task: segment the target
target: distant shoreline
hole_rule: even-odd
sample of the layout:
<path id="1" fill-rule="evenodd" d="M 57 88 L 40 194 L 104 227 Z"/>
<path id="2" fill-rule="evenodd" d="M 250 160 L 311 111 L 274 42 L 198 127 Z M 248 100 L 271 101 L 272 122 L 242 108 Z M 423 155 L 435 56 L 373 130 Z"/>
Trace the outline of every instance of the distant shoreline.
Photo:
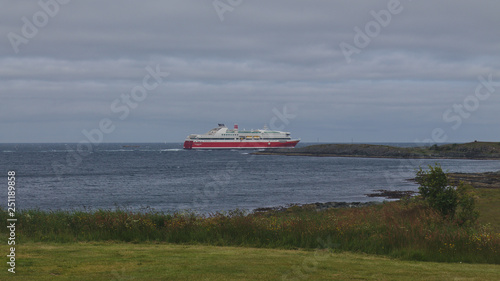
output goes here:
<path id="1" fill-rule="evenodd" d="M 362 144 L 328 144 L 312 145 L 304 147 L 292 149 L 277 149 L 261 151 L 252 153 L 256 155 L 274 155 L 297 156 L 332 157 L 348 157 L 371 158 L 383 158 L 406 159 L 414 158 L 417 159 L 460 159 L 483 160 L 500 160 L 500 142 L 473 142 L 462 144 L 455 144 L 435 145 L 427 147 L 400 147 L 384 145 Z"/>

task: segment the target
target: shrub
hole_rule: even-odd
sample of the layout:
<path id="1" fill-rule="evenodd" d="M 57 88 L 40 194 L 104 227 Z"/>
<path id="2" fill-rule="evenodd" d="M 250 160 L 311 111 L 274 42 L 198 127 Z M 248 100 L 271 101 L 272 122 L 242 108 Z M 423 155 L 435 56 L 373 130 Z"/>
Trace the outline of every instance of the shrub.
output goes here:
<path id="1" fill-rule="evenodd" d="M 434 167 L 429 164 L 429 171 L 425 171 L 420 168 L 417 174 L 416 180 L 420 184 L 419 191 L 424 201 L 428 203 L 428 205 L 441 213 L 444 217 L 455 218 L 457 223 L 460 225 L 473 225 L 477 220 L 480 214 L 475 209 L 475 199 L 473 187 L 460 181 L 458 187 L 449 186 L 447 177 L 440 166 L 437 163 Z"/>
<path id="2" fill-rule="evenodd" d="M 458 203 L 459 196 L 454 187 L 448 185 L 448 180 L 446 175 L 438 163 L 434 167 L 429 164 L 429 171 L 425 171 L 420 167 L 417 173 L 416 181 L 420 184 L 419 191 L 423 200 L 429 204 L 433 208 L 439 211 L 445 217 L 453 218 L 455 214 Z"/>
<path id="3" fill-rule="evenodd" d="M 470 225 L 474 224 L 477 220 L 479 216 L 479 212 L 475 210 L 475 196 L 474 191 L 472 186 L 464 183 L 460 182 L 457 188 L 458 198 L 458 204 L 459 210 L 456 217 L 457 221 L 459 225 Z"/>

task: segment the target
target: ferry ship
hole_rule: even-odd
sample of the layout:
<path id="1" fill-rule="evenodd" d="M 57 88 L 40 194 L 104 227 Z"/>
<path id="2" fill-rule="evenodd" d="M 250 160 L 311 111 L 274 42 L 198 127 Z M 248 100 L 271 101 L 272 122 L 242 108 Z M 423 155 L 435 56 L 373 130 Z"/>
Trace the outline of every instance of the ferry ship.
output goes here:
<path id="1" fill-rule="evenodd" d="M 301 139 L 292 139 L 289 132 L 285 132 L 273 130 L 269 130 L 266 125 L 263 129 L 253 130 L 239 130 L 238 126 L 236 123 L 233 129 L 230 129 L 223 124 L 218 124 L 218 126 L 204 134 L 199 135 L 195 134 L 192 134 L 187 137 L 184 143 L 184 149 L 255 149 L 278 148 L 294 148 Z"/>

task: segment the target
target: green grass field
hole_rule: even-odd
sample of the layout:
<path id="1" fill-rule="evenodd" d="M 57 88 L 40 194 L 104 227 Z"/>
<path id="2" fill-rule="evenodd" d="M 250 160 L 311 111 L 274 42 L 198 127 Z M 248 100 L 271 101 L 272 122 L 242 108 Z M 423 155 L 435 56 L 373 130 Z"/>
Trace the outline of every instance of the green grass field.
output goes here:
<path id="1" fill-rule="evenodd" d="M 107 242 L 75 243 L 34 243 L 30 242 L 19 245 L 15 274 L 9 273 L 5 264 L 0 272 L 0 280 L 361 280 L 500 280 L 500 265 L 494 265 L 403 261 L 372 255 L 348 253 L 332 253 L 325 250 L 288 250 L 206 246 L 145 243 L 136 244 Z M 7 252 L 7 246 L 0 246 L 1 253 Z"/>

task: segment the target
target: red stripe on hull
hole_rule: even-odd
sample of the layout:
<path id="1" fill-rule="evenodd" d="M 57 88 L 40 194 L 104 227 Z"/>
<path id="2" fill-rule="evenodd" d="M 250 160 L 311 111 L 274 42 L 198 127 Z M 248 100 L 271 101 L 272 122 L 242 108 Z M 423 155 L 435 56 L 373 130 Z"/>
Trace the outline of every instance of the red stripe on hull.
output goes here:
<path id="1" fill-rule="evenodd" d="M 296 146 L 299 141 L 297 140 L 292 141 L 282 142 L 244 142 L 246 141 L 238 142 L 204 142 L 184 141 L 184 149 L 238 149 L 243 148 L 252 149 L 275 148 L 292 148 Z"/>

